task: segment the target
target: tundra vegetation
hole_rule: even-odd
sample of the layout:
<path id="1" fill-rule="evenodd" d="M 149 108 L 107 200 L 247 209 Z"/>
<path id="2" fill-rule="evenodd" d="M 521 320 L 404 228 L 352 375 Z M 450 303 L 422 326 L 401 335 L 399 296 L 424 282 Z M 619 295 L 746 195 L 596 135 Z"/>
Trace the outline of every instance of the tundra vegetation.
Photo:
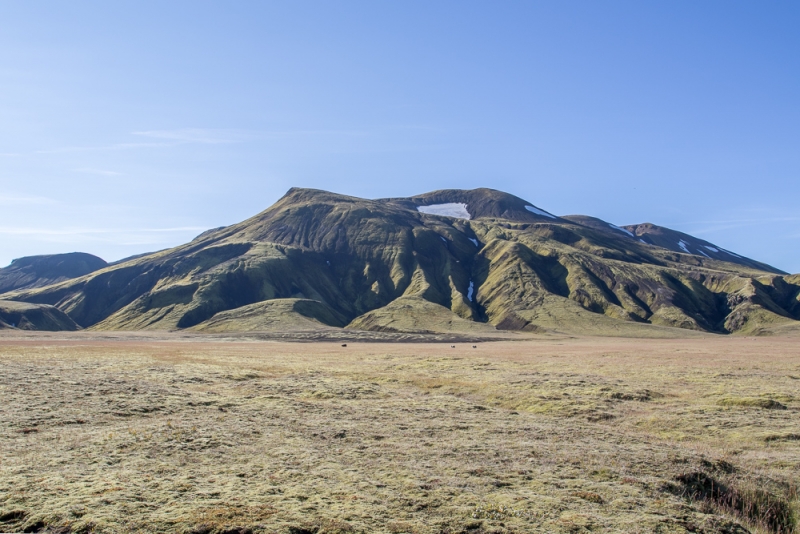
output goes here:
<path id="1" fill-rule="evenodd" d="M 83 253 L 20 258 L 0 273 L 0 531 L 49 532 L 315 533 L 356 532 L 420 533 L 593 532 L 797 533 L 800 464 L 800 365 L 796 341 L 800 332 L 800 278 L 684 233 L 646 223 L 620 227 L 586 215 L 558 217 L 513 195 L 489 189 L 437 191 L 413 197 L 369 200 L 295 187 L 274 205 L 244 222 L 205 232 L 183 245 L 110 263 Z"/>
<path id="2" fill-rule="evenodd" d="M 391 334 L 373 334 L 306 342 L 227 337 L 223 334 L 78 332 L 50 334 L 5 330 L 0 345 L 0 532 L 340 533 L 345 532 L 426 533 L 552 532 L 783 533 L 798 532 L 797 482 L 800 478 L 800 370 L 796 337 L 695 336 L 670 339 L 633 339 L 517 334 L 516 339 L 487 342 L 450 337 L 434 343 L 384 342 Z"/>

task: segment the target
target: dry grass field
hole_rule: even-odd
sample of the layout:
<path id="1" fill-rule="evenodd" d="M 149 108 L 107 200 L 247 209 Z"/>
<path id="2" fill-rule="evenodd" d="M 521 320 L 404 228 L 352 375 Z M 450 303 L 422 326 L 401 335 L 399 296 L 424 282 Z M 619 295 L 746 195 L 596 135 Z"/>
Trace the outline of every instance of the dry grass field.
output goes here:
<path id="1" fill-rule="evenodd" d="M 696 337 L 689 339 L 638 339 L 533 337 L 517 341 L 413 343 L 328 342 L 232 341 L 219 338 L 88 334 L 26 335 L 15 333 L 0 338 L 0 532 L 344 533 L 633 532 L 694 533 L 799 532 L 797 483 L 800 478 L 800 351 L 797 338 Z"/>

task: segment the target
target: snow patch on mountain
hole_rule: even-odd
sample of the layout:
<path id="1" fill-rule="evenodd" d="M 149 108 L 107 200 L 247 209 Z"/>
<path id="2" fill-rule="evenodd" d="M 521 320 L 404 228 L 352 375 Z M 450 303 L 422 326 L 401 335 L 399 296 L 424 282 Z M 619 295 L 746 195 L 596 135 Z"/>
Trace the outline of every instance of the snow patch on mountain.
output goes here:
<path id="1" fill-rule="evenodd" d="M 470 280 L 469 285 L 467 296 L 468 299 L 471 303 L 473 300 L 474 284 L 472 280 Z"/>
<path id="2" fill-rule="evenodd" d="M 479 247 L 480 246 L 478 241 L 476 240 L 478 239 L 471 238 L 467 238 L 477 247 Z"/>
<path id="3" fill-rule="evenodd" d="M 739 255 L 729 251 L 725 249 L 721 249 L 721 251 L 737 258 L 741 258 L 743 257 Z"/>
<path id="4" fill-rule="evenodd" d="M 525 208 L 528 211 L 538 215 L 547 217 L 555 219 L 557 217 L 545 211 L 535 207 L 534 206 L 526 205 Z"/>
<path id="5" fill-rule="evenodd" d="M 614 229 L 625 233 L 626 234 L 631 237 L 635 237 L 633 233 L 623 228 L 622 228 L 610 223 L 608 223 L 609 226 Z"/>
<path id="6" fill-rule="evenodd" d="M 422 213 L 470 220 L 471 216 L 467 210 L 467 204 L 463 203 L 445 203 L 443 204 L 437 204 L 422 206 L 417 206 L 417 210 Z"/>
<path id="7" fill-rule="evenodd" d="M 679 240 L 678 245 L 684 252 L 691 254 L 691 253 L 687 247 L 688 244 L 682 240 Z"/>

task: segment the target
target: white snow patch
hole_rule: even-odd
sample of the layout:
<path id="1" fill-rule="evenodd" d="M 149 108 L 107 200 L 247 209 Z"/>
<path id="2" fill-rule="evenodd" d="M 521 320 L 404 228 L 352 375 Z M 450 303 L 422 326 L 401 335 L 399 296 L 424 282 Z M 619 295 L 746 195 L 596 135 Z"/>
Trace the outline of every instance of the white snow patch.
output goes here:
<path id="1" fill-rule="evenodd" d="M 739 255 L 724 249 L 721 249 L 721 251 L 726 253 L 730 255 L 739 258 L 743 258 Z"/>
<path id="2" fill-rule="evenodd" d="M 329 266 L 331 265 L 330 261 L 326 260 L 326 264 Z"/>
<path id="3" fill-rule="evenodd" d="M 622 228 L 610 223 L 608 223 L 610 227 L 616 230 L 623 232 L 629 236 L 631 237 L 635 237 L 633 233 L 623 228 Z"/>
<path id="4" fill-rule="evenodd" d="M 447 244 L 447 239 L 441 236 L 440 235 L 440 239 L 446 244 Z"/>
<path id="5" fill-rule="evenodd" d="M 643 243 L 648 244 L 645 240 L 640 238 L 639 241 Z"/>
<path id="6" fill-rule="evenodd" d="M 699 253 L 707 258 L 710 258 L 710 256 L 701 250 L 698 250 Z"/>
<path id="7" fill-rule="evenodd" d="M 525 208 L 528 211 L 538 215 L 547 217 L 555 219 L 557 217 L 545 211 L 535 207 L 534 206 L 526 205 Z"/>
<path id="8" fill-rule="evenodd" d="M 678 243 L 679 247 L 685 252 L 691 254 L 687 247 L 688 244 L 686 243 L 682 240 L 681 239 Z"/>
<path id="9" fill-rule="evenodd" d="M 423 206 L 417 206 L 417 210 L 422 213 L 470 220 L 471 216 L 467 210 L 467 204 L 463 203 L 446 203 L 444 204 L 438 204 Z"/>
<path id="10" fill-rule="evenodd" d="M 718 252 L 720 251 L 716 248 L 711 246 L 706 246 L 708 245 L 704 246 L 707 250 L 709 250 L 713 252 Z"/>
<path id="11" fill-rule="evenodd" d="M 471 238 L 467 238 L 477 247 L 479 247 L 480 246 L 478 241 L 476 240 L 478 239 Z"/>
<path id="12" fill-rule="evenodd" d="M 473 301 L 474 285 L 473 281 L 470 281 L 467 296 L 468 299 L 471 303 Z"/>

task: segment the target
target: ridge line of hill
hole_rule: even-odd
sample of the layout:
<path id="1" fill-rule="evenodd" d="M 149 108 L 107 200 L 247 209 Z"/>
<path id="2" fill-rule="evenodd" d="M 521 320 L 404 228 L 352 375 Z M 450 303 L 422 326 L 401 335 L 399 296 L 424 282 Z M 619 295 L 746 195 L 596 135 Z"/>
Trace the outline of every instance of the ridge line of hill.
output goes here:
<path id="1" fill-rule="evenodd" d="M 368 200 L 314 189 L 292 188 L 271 207 L 237 224 L 204 232 L 186 244 L 95 268 L 71 278 L 53 280 L 41 286 L 16 286 L 0 295 L 0 299 L 52 307 L 80 327 L 101 330 L 186 330 L 221 333 L 345 328 L 389 332 L 564 332 L 654 336 L 674 335 L 674 330 L 721 333 L 760 334 L 794 329 L 800 318 L 800 277 L 787 275 L 769 265 L 741 256 L 693 236 L 647 223 L 622 227 L 588 216 L 556 216 L 521 198 L 494 189 L 442 190 L 409 197 Z"/>

